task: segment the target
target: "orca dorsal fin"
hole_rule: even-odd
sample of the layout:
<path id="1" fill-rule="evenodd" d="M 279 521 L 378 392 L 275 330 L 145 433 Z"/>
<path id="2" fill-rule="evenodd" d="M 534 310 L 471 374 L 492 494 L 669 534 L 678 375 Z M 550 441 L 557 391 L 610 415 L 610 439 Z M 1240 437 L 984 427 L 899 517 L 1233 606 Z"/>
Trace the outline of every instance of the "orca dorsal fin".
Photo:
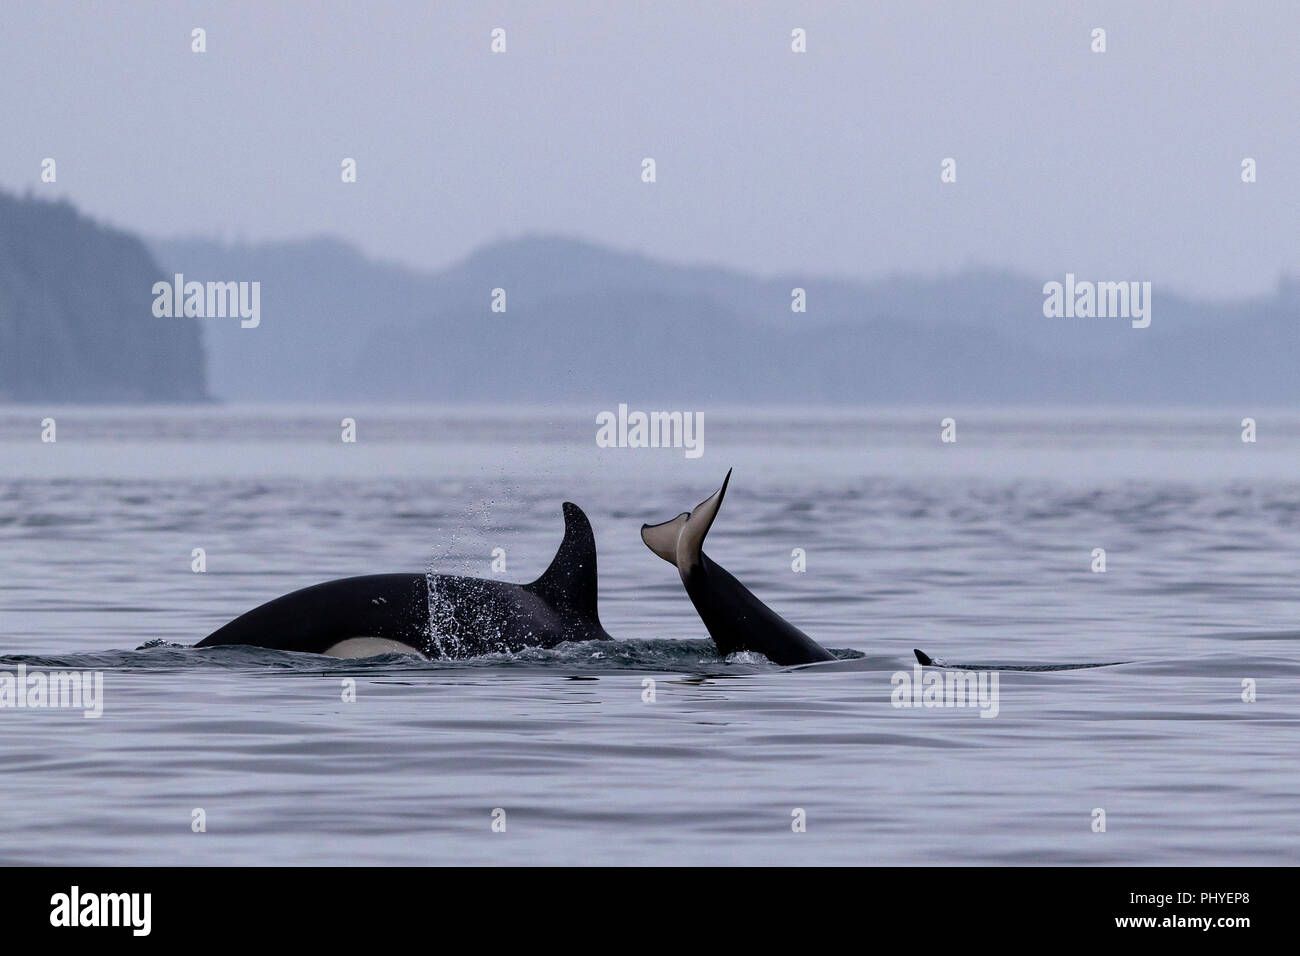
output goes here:
<path id="1" fill-rule="evenodd" d="M 526 586 L 558 609 L 575 613 L 599 625 L 597 609 L 597 570 L 594 534 L 588 518 L 576 504 L 565 502 L 563 508 L 565 523 L 564 537 L 550 565 L 540 577 Z"/>
<path id="2" fill-rule="evenodd" d="M 692 566 L 699 562 L 703 542 L 716 516 L 725 495 L 731 474 L 730 469 L 720 489 L 690 511 L 658 525 L 643 525 L 641 531 L 642 539 L 654 553 L 670 563 L 675 564 L 681 574 L 685 575 Z"/>

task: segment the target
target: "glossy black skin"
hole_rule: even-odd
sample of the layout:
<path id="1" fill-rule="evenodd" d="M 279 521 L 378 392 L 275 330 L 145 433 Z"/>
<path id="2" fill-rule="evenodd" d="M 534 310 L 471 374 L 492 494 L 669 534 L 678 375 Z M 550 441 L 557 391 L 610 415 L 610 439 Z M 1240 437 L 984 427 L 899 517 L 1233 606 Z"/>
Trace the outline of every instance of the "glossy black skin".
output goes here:
<path id="1" fill-rule="evenodd" d="M 422 651 L 429 634 L 428 587 L 425 574 L 378 574 L 335 580 L 291 592 L 244 613 L 199 642 L 197 646 L 244 645 L 274 648 L 289 651 L 320 653 L 346 639 L 361 636 L 384 638 L 402 643 Z"/>
<path id="2" fill-rule="evenodd" d="M 319 654 L 346 639 L 366 637 L 398 641 L 428 656 L 458 658 L 499 651 L 516 651 L 529 646 L 549 648 L 565 641 L 610 640 L 600 623 L 596 608 L 596 570 L 594 538 L 588 520 L 576 505 L 565 503 L 566 535 L 549 569 L 536 581 L 524 585 L 467 577 L 402 573 L 369 575 L 336 580 L 297 590 L 246 612 L 204 639 L 195 646 L 245 645 Z M 430 608 L 437 623 L 437 640 L 431 639 Z"/>
<path id="3" fill-rule="evenodd" d="M 701 551 L 699 559 L 682 577 L 688 594 L 721 654 L 725 655 L 742 650 L 758 651 L 776 664 L 784 666 L 835 660 L 834 656 L 763 603 L 732 575 Z"/>

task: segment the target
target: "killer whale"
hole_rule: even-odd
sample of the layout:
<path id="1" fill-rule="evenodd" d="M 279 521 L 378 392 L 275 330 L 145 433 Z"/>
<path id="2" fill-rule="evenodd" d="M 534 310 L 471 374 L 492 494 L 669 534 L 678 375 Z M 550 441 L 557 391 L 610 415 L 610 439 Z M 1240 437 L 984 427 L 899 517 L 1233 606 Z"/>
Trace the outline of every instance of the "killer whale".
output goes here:
<path id="1" fill-rule="evenodd" d="M 462 576 L 414 574 L 375 574 L 329 581 L 286 594 L 240 615 L 195 645 L 202 648 L 224 645 L 244 645 L 353 658 L 392 652 L 418 653 L 428 657 L 461 658 L 492 652 L 515 652 L 525 647 L 549 648 L 566 641 L 611 640 L 600 623 L 597 607 L 597 568 L 594 536 L 588 518 L 576 504 L 564 504 L 565 536 L 547 570 L 531 584 L 516 584 Z"/>
<path id="2" fill-rule="evenodd" d="M 726 655 L 741 650 L 757 651 L 780 666 L 835 660 L 827 650 L 768 607 L 726 570 L 703 553 L 702 545 L 722 503 L 731 475 L 729 470 L 721 488 L 691 511 L 657 525 L 642 525 L 642 541 L 657 555 L 676 567 L 688 594 L 720 653 Z"/>

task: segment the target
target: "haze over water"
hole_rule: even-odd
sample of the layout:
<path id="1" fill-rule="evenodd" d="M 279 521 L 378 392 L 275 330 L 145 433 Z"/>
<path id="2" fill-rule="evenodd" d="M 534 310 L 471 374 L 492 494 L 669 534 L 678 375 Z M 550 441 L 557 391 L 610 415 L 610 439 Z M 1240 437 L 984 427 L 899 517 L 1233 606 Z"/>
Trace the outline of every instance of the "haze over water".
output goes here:
<path id="1" fill-rule="evenodd" d="M 1300 604 L 1295 581 L 1300 525 L 1300 417 L 1292 412 L 962 410 L 955 446 L 939 443 L 940 409 L 705 412 L 705 453 L 595 447 L 594 407 L 540 412 L 431 408 L 32 409 L 0 408 L 0 667 L 103 670 L 104 717 L 67 710 L 1 710 L 0 860 L 9 863 L 1067 863 L 1298 863 L 1295 743 L 1300 714 Z M 491 576 L 491 549 L 505 548 L 508 580 L 531 581 L 560 543 L 562 500 L 580 503 L 596 528 L 602 622 L 618 643 L 445 663 L 394 657 L 359 663 L 244 649 L 186 649 L 236 614 L 297 587 L 349 574 L 422 569 Z M 789 671 L 751 657 L 719 660 L 673 569 L 643 547 L 637 529 L 695 506 L 736 468 L 706 550 L 787 618 L 847 659 Z M 893 708 L 891 675 L 913 671 L 913 646 L 957 664 L 1126 663 L 1084 670 L 999 672 L 1000 712 Z M 1259 419 L 1259 443 L 1240 442 L 1240 418 Z M 358 419 L 358 444 L 338 441 L 344 414 Z M 57 417 L 58 443 L 40 443 L 39 420 Z M 492 809 L 507 810 L 507 833 L 490 831 Z M 206 549 L 207 573 L 190 572 L 194 547 Z M 1107 549 L 1107 572 L 1090 572 L 1095 547 Z M 792 809 L 807 811 L 807 833 L 791 832 Z M 190 832 L 193 809 L 206 811 L 207 833 Z M 356 678 L 357 702 L 340 700 L 345 677 Z M 1106 809 L 1107 832 L 1092 832 L 1093 808 Z M 792 549 L 805 549 L 807 572 L 791 571 Z M 1258 700 L 1241 701 L 1245 678 L 1257 681 Z M 655 680 L 655 702 L 643 703 L 644 679 Z"/>

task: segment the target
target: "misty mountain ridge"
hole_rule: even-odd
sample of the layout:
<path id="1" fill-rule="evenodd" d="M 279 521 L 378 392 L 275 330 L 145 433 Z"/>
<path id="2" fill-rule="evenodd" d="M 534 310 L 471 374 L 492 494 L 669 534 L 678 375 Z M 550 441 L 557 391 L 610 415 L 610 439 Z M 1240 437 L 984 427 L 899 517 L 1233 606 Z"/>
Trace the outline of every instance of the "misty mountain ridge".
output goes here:
<path id="1" fill-rule="evenodd" d="M 977 268 L 940 278 L 898 276 L 868 281 L 797 275 L 761 278 L 717 266 L 672 263 L 571 238 L 529 236 L 490 243 L 442 271 L 428 272 L 370 259 L 344 241 L 329 238 L 250 244 L 193 239 L 150 242 L 84 217 L 69 203 L 0 194 L 0 401 L 195 401 L 211 395 L 230 401 L 576 402 L 610 409 L 621 402 L 673 409 L 717 403 L 861 405 L 874 402 L 1284 404 L 1300 398 L 1294 358 L 1300 353 L 1300 281 L 1283 279 L 1271 294 L 1228 302 L 1197 302 L 1154 288 L 1151 327 L 1133 330 L 1124 318 L 1044 318 L 1043 283 L 1063 280 Z M 179 272 L 190 282 L 260 282 L 262 324 L 249 330 L 230 318 L 158 318 L 152 312 L 154 284 Z M 806 312 L 790 310 L 795 288 L 806 293 Z M 495 289 L 504 289 L 506 311 L 492 311 Z M 1132 278 L 1079 275 L 1089 281 Z"/>

